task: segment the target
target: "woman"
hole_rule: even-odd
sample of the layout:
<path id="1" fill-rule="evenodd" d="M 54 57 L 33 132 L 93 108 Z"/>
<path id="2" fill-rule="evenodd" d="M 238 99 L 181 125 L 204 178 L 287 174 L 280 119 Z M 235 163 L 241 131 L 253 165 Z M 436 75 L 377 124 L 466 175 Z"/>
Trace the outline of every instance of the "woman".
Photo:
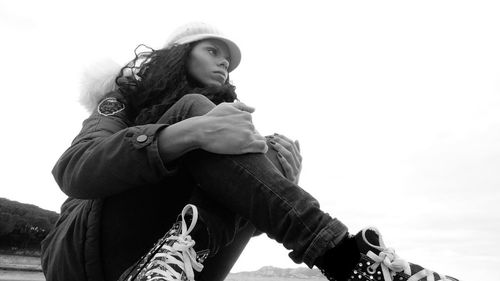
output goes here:
<path id="1" fill-rule="evenodd" d="M 236 45 L 214 28 L 202 23 L 192 23 L 179 28 L 168 41 L 166 48 L 136 54 L 136 58 L 122 70 L 116 79 L 117 89 L 106 94 L 83 125 L 83 129 L 55 166 L 53 173 L 61 189 L 70 197 L 62 207 L 61 216 L 54 231 L 43 242 L 43 268 L 48 280 L 116 280 L 121 275 L 120 280 L 193 280 L 195 270 L 197 280 L 223 280 L 252 235 L 263 232 L 291 250 L 290 257 L 296 262 L 319 267 L 330 280 L 413 280 L 454 280 L 399 259 L 392 250 L 385 247 L 377 230 L 373 228 L 366 229 L 353 236 L 349 235 L 346 226 L 321 210 L 317 201 L 297 185 L 301 159 L 297 144 L 280 135 L 265 138 L 256 131 L 251 120 L 252 108 L 240 102 L 233 103 L 237 96 L 227 74 L 239 65 L 240 51 Z M 181 215 L 176 223 L 177 214 L 182 210 Z"/>

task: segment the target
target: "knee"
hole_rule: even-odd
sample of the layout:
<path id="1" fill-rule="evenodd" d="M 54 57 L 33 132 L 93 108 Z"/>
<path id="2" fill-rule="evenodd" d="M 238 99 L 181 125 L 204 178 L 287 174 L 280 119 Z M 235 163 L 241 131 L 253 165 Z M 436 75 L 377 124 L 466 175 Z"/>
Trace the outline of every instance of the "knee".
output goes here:
<path id="1" fill-rule="evenodd" d="M 216 106 L 210 99 L 203 95 L 194 93 L 183 95 L 177 103 L 182 107 L 189 112 L 191 116 L 197 116 L 204 115 Z"/>
<path id="2" fill-rule="evenodd" d="M 177 103 L 190 104 L 188 105 L 199 104 L 213 104 L 207 97 L 201 94 L 191 93 L 189 94 L 187 94 L 181 97 Z"/>
<path id="3" fill-rule="evenodd" d="M 173 105 L 167 110 L 159 120 L 158 123 L 166 123 L 171 124 L 176 123 L 185 119 L 190 118 L 196 116 L 200 116 L 205 114 L 216 106 L 206 97 L 200 94 L 187 94 L 182 97 Z"/>

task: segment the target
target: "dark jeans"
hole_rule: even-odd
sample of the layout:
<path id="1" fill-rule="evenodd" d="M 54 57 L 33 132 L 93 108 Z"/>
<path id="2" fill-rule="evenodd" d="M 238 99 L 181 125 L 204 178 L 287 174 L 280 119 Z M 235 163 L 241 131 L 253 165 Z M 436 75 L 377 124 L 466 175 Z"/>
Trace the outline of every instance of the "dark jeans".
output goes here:
<path id="1" fill-rule="evenodd" d="M 198 208 L 201 219 L 208 228 L 211 251 L 216 254 L 206 260 L 204 269 L 196 280 L 223 280 L 227 275 L 255 231 L 263 232 L 292 251 L 289 255 L 297 263 L 305 262 L 311 268 L 315 260 L 328 249 L 334 247 L 347 232 L 347 228 L 339 221 L 331 217 L 320 209 L 319 204 L 312 196 L 298 186 L 283 177 L 279 169 L 280 165 L 273 150 L 269 149 L 268 154 L 221 155 L 199 150 L 189 152 L 177 161 L 181 174 L 185 174 L 193 184 L 187 201 L 195 204 Z M 191 94 L 183 97 L 162 116 L 158 123 L 173 124 L 188 118 L 205 114 L 216 106 L 203 95 Z M 105 209 L 104 221 L 106 221 L 106 213 L 110 214 L 112 208 Z M 112 243 L 112 236 L 108 234 L 107 243 Z M 183 208 L 180 206 L 175 215 Z M 113 221 L 109 215 L 107 221 Z M 112 247 L 104 245 L 104 249 Z"/>
<path id="2" fill-rule="evenodd" d="M 219 155 L 200 150 L 191 152 L 182 158 L 182 168 L 187 169 L 192 176 L 208 202 L 215 202 L 229 210 L 236 218 L 224 220 L 227 224 L 211 224 L 210 219 L 206 222 L 211 236 L 216 235 L 223 236 L 213 239 L 216 243 L 224 245 L 232 240 L 241 224 L 240 216 L 249 221 L 260 231 L 267 233 L 270 237 L 281 243 L 287 248 L 292 250 L 291 257 L 295 262 L 303 262 L 312 267 L 314 260 L 328 248 L 334 247 L 336 241 L 344 236 L 347 230 L 342 223 L 320 210 L 318 202 L 308 193 L 282 176 L 277 167 L 281 166 L 270 148 L 271 154 Z M 216 106 L 202 95 L 191 94 L 184 97 L 165 113 L 159 122 L 163 123 L 172 124 L 191 117 L 205 114 Z M 203 201 L 198 204 L 201 210 L 201 216 L 203 216 Z"/>

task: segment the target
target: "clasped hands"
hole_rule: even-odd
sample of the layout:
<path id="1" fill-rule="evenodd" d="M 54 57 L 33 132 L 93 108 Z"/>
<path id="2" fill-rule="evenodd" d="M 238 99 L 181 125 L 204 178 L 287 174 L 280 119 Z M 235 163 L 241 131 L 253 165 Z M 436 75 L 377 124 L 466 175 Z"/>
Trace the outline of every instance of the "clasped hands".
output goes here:
<path id="1" fill-rule="evenodd" d="M 283 135 L 279 134 L 263 137 L 254 127 L 251 114 L 255 109 L 241 102 L 236 102 L 232 103 L 221 103 L 203 116 L 205 120 L 204 133 L 204 139 L 202 143 L 201 148 L 207 151 L 220 154 L 266 153 L 269 148 L 273 149 L 277 152 L 279 161 L 285 173 L 285 177 L 294 183 L 298 183 L 301 168 L 302 158 L 298 141 L 293 141 Z"/>

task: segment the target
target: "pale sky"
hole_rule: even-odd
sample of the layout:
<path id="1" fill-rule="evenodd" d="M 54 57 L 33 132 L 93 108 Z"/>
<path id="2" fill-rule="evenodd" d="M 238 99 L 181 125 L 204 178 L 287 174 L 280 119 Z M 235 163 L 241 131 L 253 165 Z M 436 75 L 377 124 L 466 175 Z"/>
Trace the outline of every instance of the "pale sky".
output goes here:
<path id="1" fill-rule="evenodd" d="M 189 21 L 203 21 L 216 25 L 240 46 L 243 56 L 241 64 L 231 75 L 241 101 L 257 108 L 253 121 L 262 134 L 281 133 L 300 142 L 304 159 L 300 185 L 320 200 L 324 210 L 343 221 L 353 233 L 373 224 L 384 234 L 386 245 L 393 247 L 401 257 L 429 268 L 465 280 L 493 280 L 500 263 L 498 236 L 500 229 L 500 59 L 500 3 L 496 1 L 243 1 L 88 1 L 0 1 L 0 48 L 4 64 L 0 71 L 3 126 L 0 141 L 2 175 L 0 196 L 57 211 L 65 197 L 52 178 L 51 168 L 79 131 L 82 121 L 89 115 L 78 103 L 80 76 L 86 66 L 107 57 L 124 64 L 131 58 L 133 49 L 143 43 L 159 49 L 174 28 Z M 249 244 L 233 271 L 255 270 L 265 265 L 296 267 L 282 246 L 263 235 Z"/>

